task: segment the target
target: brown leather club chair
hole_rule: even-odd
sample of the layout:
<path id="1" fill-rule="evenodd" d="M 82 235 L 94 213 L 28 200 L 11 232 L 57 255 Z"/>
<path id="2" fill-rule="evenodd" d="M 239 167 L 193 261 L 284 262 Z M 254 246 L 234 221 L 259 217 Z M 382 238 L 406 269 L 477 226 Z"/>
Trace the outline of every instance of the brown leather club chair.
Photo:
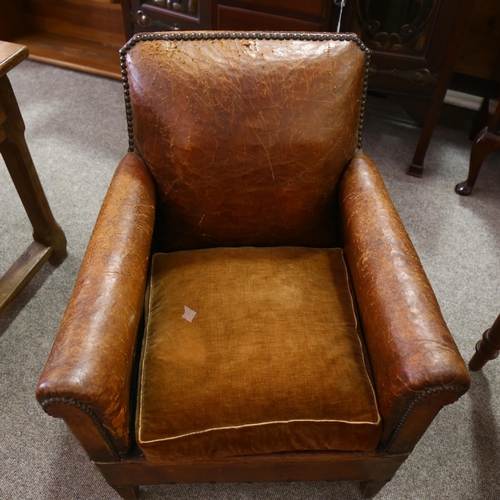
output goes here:
<path id="1" fill-rule="evenodd" d="M 184 482 L 310 481 L 339 480 L 361 481 L 364 497 L 372 497 L 395 474 L 442 406 L 456 401 L 469 387 L 469 374 L 443 319 L 429 282 L 374 164 L 360 148 L 370 52 L 354 35 L 322 34 L 193 32 L 137 35 L 120 51 L 131 149 L 118 166 L 102 208 L 57 338 L 37 389 L 37 399 L 49 415 L 63 418 L 111 486 L 125 499 L 136 498 L 141 484 Z"/>

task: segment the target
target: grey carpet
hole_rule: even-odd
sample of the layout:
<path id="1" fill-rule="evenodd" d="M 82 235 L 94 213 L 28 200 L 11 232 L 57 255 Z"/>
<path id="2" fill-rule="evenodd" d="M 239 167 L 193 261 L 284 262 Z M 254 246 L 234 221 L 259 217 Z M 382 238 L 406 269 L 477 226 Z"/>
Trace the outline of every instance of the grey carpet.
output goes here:
<path id="1" fill-rule="evenodd" d="M 67 234 L 69 257 L 57 269 L 47 264 L 0 319 L 0 498 L 25 500 L 118 499 L 95 469 L 63 423 L 44 414 L 34 398 L 34 390 L 60 322 L 102 200 L 114 170 L 128 146 L 121 84 L 115 81 L 27 61 L 9 74 L 25 120 L 27 141 L 55 217 Z M 378 98 L 370 98 L 365 127 L 365 150 L 375 159 L 433 285 L 445 317 L 464 358 L 469 359 L 476 341 L 500 311 L 500 154 L 492 154 L 485 163 L 473 195 L 464 199 L 452 192 L 455 183 L 466 178 L 470 145 L 466 135 L 472 114 L 456 108 L 446 108 L 428 152 L 424 179 L 412 178 L 404 174 L 420 133 L 398 106 Z M 459 402 L 444 409 L 392 481 L 377 496 L 382 500 L 419 499 L 500 499 L 499 467 L 500 461 L 500 360 L 489 363 L 481 373 L 473 374 L 472 389 Z M 142 488 L 142 499 L 195 499 L 296 500 L 359 499 L 360 495 L 357 483 L 162 485 Z M 0 274 L 4 271 L 30 241 L 31 228 L 0 159 Z"/>

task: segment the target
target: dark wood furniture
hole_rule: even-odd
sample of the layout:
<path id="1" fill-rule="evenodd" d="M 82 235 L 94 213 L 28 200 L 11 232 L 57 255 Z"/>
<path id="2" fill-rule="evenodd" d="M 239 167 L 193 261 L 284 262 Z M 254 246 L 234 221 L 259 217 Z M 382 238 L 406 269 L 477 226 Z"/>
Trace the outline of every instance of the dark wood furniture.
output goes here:
<path id="1" fill-rule="evenodd" d="M 491 328 L 486 330 L 483 335 L 481 340 L 478 341 L 475 348 L 475 353 L 468 364 L 471 371 L 477 371 L 483 368 L 483 367 L 488 361 L 496 358 L 500 351 L 500 314 L 496 319 Z"/>
<path id="2" fill-rule="evenodd" d="M 213 29 L 230 30 L 258 30 L 291 31 L 334 31 L 333 25 L 338 17 L 338 9 L 333 2 L 325 0 L 314 0 L 307 2 L 275 0 L 268 1 L 258 0 L 218 0 L 213 2 Z"/>
<path id="3" fill-rule="evenodd" d="M 407 171 L 408 174 L 418 177 L 422 177 L 424 166 L 424 161 L 434 129 L 437 124 L 442 105 L 452 77 L 453 71 L 459 52 L 462 40 L 464 36 L 474 5 L 474 0 L 463 0 L 452 24 L 453 30 L 450 34 L 447 46 L 443 53 L 444 58 L 441 60 L 440 67 L 437 71 L 438 76 L 431 100 L 428 105 L 422 129 L 413 159 Z M 445 12 L 449 12 L 443 4 L 441 7 Z M 431 48 L 428 53 L 429 57 L 433 52 Z M 439 29 L 436 33 L 440 33 Z"/>
<path id="4" fill-rule="evenodd" d="M 149 31 L 176 31 L 212 29 L 211 13 L 212 5 L 210 0 L 122 0 L 122 7 L 127 38 L 131 38 L 134 33 Z"/>
<path id="5" fill-rule="evenodd" d="M 33 228 L 33 241 L 0 279 L 0 315 L 10 303 L 48 259 L 52 264 L 58 264 L 66 257 L 66 240 L 63 232 L 54 219 L 40 182 L 24 137 L 25 126 L 12 87 L 6 74 L 28 56 L 28 49 L 24 46 L 0 41 L 0 150 L 13 181 Z"/>
<path id="6" fill-rule="evenodd" d="M 111 486 L 125 499 L 137 498 L 139 485 L 175 482 L 211 482 L 345 480 L 360 481 L 365 498 L 376 494 L 403 463 L 442 407 L 456 401 L 469 387 L 470 375 L 447 328 L 429 282 L 374 163 L 362 150 L 362 130 L 370 52 L 355 35 L 303 33 L 192 33 L 137 34 L 121 51 L 130 150 L 118 167 L 103 204 L 62 324 L 37 389 L 37 399 L 47 413 L 64 420 Z M 305 358 L 312 333 L 326 339 L 333 317 L 352 329 L 337 342 L 320 343 L 320 354 Z M 317 306 L 316 291 L 332 280 L 342 284 L 344 302 L 337 307 Z M 319 255 L 336 252 L 346 262 L 339 267 L 330 264 L 319 272 L 287 252 Z M 196 300 L 197 317 L 189 325 L 180 315 Z M 170 313 L 154 302 L 166 289 L 166 305 L 181 301 Z M 159 277 L 156 263 L 182 259 L 181 266 L 166 267 Z M 283 279 L 283 268 L 302 271 L 302 279 Z M 246 274 L 228 256 L 238 253 L 245 256 Z M 168 280 L 179 267 L 188 278 Z M 348 372 L 337 372 L 341 358 L 350 366 Z M 312 389 L 324 388 L 321 396 L 307 399 Z M 268 362 L 278 360 L 279 369 L 268 371 Z M 313 307 L 313 319 L 304 321 L 304 313 Z M 151 299 L 143 316 L 146 288 Z M 261 257 L 273 267 L 262 272 Z M 278 375 L 289 384 L 282 393 Z M 335 378 L 336 390 L 324 389 Z M 232 355 L 235 343 L 244 349 Z M 163 283 L 176 287 L 170 294 Z M 195 379 L 200 387 L 187 388 Z M 183 377 L 177 365 L 190 373 Z"/>
<path id="7" fill-rule="evenodd" d="M 500 59 L 500 3 L 493 0 L 475 0 L 474 7 L 459 54 L 454 70 L 456 77 L 451 84 L 459 90 L 478 95 L 472 91 L 473 85 L 466 86 L 456 80 L 466 78 L 471 82 L 471 78 L 477 79 L 490 80 L 493 74 L 496 62 Z M 479 81 L 476 86 L 479 87 Z"/>
<path id="8" fill-rule="evenodd" d="M 471 150 L 468 176 L 465 181 L 458 183 L 455 187 L 455 192 L 460 195 L 466 196 L 471 194 L 478 177 L 482 164 L 487 155 L 494 151 L 500 149 L 500 103 L 491 118 L 488 125 L 479 132 L 475 138 Z M 490 102 L 486 98 L 485 102 Z"/>
<path id="9" fill-rule="evenodd" d="M 472 138 L 474 142 L 471 148 L 469 168 L 468 176 L 466 180 L 457 184 L 454 189 L 457 194 L 465 196 L 471 194 L 476 182 L 483 162 L 487 155 L 494 151 L 500 149 L 500 100 L 494 112 L 490 114 L 490 100 L 500 98 L 500 58 L 497 63 L 478 114 L 471 131 Z"/>

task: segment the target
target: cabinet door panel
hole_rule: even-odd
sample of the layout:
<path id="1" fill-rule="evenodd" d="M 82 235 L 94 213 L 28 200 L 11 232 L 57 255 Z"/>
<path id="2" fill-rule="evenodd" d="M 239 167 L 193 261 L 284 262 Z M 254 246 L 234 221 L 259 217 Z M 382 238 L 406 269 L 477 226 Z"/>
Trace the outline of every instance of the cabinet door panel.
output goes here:
<path id="1" fill-rule="evenodd" d="M 401 0 L 397 1 L 387 0 L 354 0 L 356 12 L 355 20 L 355 28 L 361 35 L 363 39 L 372 49 L 403 53 L 410 55 L 422 55 L 427 45 L 428 39 L 439 5 L 439 0 Z"/>
<path id="2" fill-rule="evenodd" d="M 260 30 L 283 31 L 319 31 L 326 29 L 321 23 L 317 23 L 254 11 L 220 5 L 218 5 L 217 14 L 217 29 L 228 30 Z"/>
<path id="3" fill-rule="evenodd" d="M 403 0 L 397 2 L 390 0 L 353 0 L 348 5 L 348 14 L 343 23 L 343 29 L 355 31 L 373 52 L 371 60 L 373 73 L 370 78 L 370 89 L 416 95 L 429 98 L 433 95 L 459 10 L 460 4 L 471 0 Z"/>
<path id="4" fill-rule="evenodd" d="M 199 1 L 187 0 L 130 0 L 130 12 L 133 33 L 148 31 L 179 30 L 189 30 L 210 29 L 211 25 L 210 12 L 210 3 L 206 0 Z"/>
<path id="5" fill-rule="evenodd" d="M 253 7 L 268 8 L 275 8 L 283 11 L 287 11 L 291 13 L 306 14 L 321 17 L 325 16 L 328 0 L 289 1 L 291 0 L 239 0 L 239 3 L 248 5 Z"/>

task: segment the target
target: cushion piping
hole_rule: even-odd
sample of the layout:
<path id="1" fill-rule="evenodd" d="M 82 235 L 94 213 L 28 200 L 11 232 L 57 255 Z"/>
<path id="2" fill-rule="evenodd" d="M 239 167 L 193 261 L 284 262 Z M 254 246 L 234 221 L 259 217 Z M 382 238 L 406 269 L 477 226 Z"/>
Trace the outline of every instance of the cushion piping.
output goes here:
<path id="1" fill-rule="evenodd" d="M 317 419 L 297 419 L 285 421 L 272 421 L 255 423 L 238 425 L 239 426 L 224 426 L 195 431 L 175 436 L 151 440 L 140 440 L 141 443 L 152 443 L 156 442 L 169 441 L 186 437 L 215 431 L 246 428 L 277 424 L 286 424 L 303 422 L 326 423 L 341 423 L 357 425 L 378 425 L 380 421 L 380 415 L 377 420 L 373 422 L 367 421 L 356 421 Z"/>

